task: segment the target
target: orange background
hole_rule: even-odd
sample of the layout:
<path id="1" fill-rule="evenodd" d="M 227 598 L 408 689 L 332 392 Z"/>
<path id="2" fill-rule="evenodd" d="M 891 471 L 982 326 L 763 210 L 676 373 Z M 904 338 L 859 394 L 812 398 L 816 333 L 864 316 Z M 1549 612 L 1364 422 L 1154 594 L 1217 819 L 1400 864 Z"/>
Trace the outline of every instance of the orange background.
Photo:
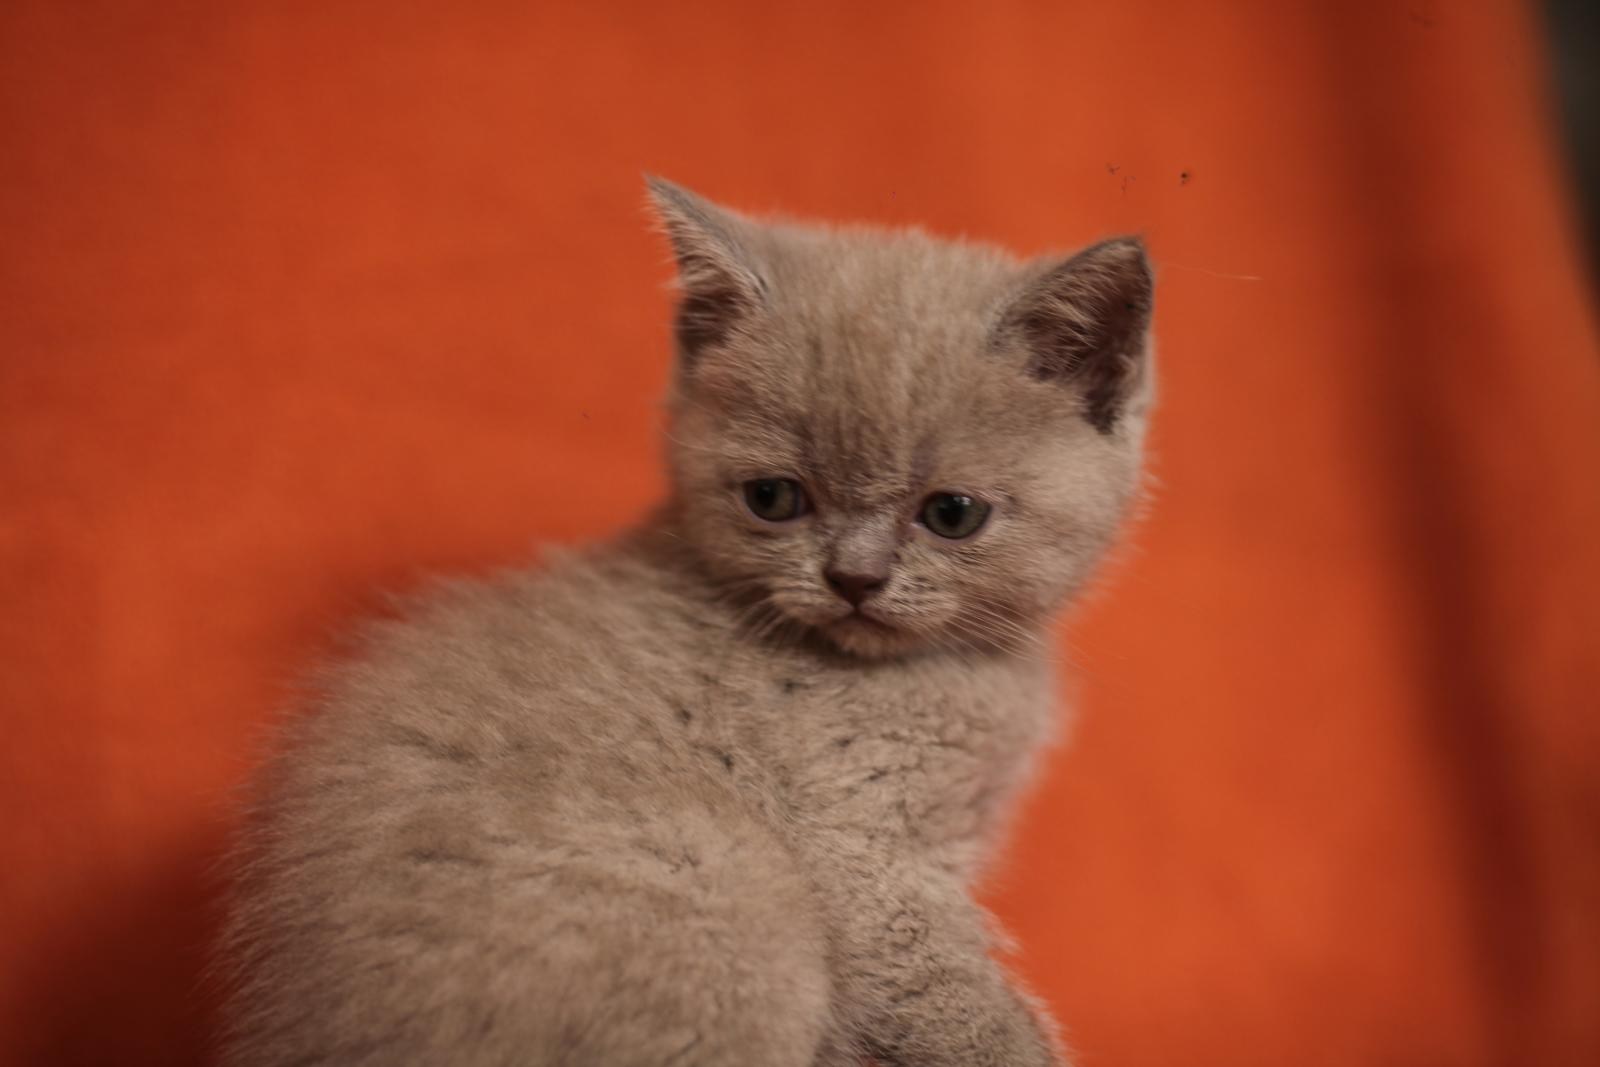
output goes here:
<path id="1" fill-rule="evenodd" d="M 656 429 L 669 356 L 666 250 L 644 224 L 641 170 L 655 170 L 736 206 L 965 232 L 1031 252 L 1139 229 L 1158 263 L 1163 404 L 1154 445 L 1161 488 L 1126 557 L 1069 632 L 1082 710 L 1074 745 L 1054 758 L 991 897 L 1023 943 L 1019 966 L 1068 1023 L 1085 1065 L 1591 1064 L 1600 1058 L 1600 362 L 1550 129 L 1535 13 L 1499 3 L 714 4 L 7 3 L 0 20 L 0 1062 L 203 1063 L 212 1007 L 199 972 L 216 919 L 217 859 L 270 714 L 337 627 L 425 573 L 513 562 L 536 540 L 590 538 L 635 518 L 662 489 Z"/>

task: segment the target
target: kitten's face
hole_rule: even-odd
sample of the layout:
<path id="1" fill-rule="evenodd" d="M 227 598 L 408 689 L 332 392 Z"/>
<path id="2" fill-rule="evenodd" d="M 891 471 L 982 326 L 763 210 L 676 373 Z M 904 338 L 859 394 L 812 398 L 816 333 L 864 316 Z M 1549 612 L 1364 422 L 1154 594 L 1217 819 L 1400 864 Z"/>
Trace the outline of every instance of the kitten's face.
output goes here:
<path id="1" fill-rule="evenodd" d="M 656 190 L 682 265 L 686 294 L 679 325 L 683 363 L 674 397 L 671 453 L 679 519 L 685 535 L 755 628 L 814 631 L 841 649 L 872 658 L 932 647 L 1023 649 L 1038 626 L 1082 582 L 1111 537 L 1137 484 L 1147 380 L 1141 359 L 1149 279 L 1136 245 L 1117 245 L 1110 272 L 1100 260 L 1053 270 L 1021 267 L 995 253 L 920 237 L 758 226 L 662 185 Z M 1114 303 L 1071 288 L 1115 277 Z M 1097 333 L 1090 313 L 1124 318 Z M 1062 304 L 1063 288 L 1085 298 Z"/>

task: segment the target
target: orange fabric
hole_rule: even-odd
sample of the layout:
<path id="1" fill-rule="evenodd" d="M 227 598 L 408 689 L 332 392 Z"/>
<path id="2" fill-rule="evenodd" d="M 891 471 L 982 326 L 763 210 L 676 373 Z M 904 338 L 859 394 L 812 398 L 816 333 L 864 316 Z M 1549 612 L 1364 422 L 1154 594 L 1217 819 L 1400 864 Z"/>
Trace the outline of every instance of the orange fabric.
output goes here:
<path id="1" fill-rule="evenodd" d="M 981 235 L 1029 251 L 1142 229 L 1159 264 L 1163 403 L 1154 447 L 1161 488 L 1126 557 L 1062 646 L 1080 669 L 1076 743 L 1054 757 L 991 898 L 1021 941 L 1020 968 L 1069 1025 L 1085 1065 L 1582 1064 L 1600 1062 L 1600 797 L 1600 364 L 1546 117 L 1533 13 L 1505 3 L 706 4 L 65 4 L 39 0 L 0 10 L 0 1062 L 22 1064 L 203 1062 L 211 1011 L 199 971 L 215 923 L 216 861 L 268 716 L 333 629 L 421 574 L 515 561 L 534 540 L 588 538 L 632 519 L 661 489 L 655 426 L 668 360 L 665 248 L 644 226 L 640 172 L 653 169 L 732 204 Z"/>

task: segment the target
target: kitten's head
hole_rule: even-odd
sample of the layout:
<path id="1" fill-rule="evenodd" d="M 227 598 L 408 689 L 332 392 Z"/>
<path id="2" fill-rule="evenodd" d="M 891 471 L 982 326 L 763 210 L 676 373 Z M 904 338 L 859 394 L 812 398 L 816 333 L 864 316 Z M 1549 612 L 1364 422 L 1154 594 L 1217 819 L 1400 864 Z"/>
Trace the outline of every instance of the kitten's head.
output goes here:
<path id="1" fill-rule="evenodd" d="M 1151 373 L 1145 347 L 1153 283 L 1138 240 L 1109 240 L 1069 258 L 1022 264 L 994 250 L 904 233 L 757 223 L 654 179 L 650 188 L 678 260 L 682 293 L 677 322 L 679 362 L 672 403 L 671 462 L 680 532 L 757 625 L 803 626 L 850 653 L 876 658 L 926 647 L 1016 647 L 1081 584 L 1106 547 L 1137 487 Z"/>

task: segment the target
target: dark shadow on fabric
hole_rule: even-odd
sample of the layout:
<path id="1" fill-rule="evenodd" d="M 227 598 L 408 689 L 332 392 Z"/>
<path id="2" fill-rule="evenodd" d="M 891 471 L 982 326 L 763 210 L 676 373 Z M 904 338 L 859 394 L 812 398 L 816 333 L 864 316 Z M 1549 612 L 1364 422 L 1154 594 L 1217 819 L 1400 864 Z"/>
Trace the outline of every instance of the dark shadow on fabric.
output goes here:
<path id="1" fill-rule="evenodd" d="M 10 1005 L 19 1020 L 18 1063 L 38 1067 L 102 1067 L 109 1064 L 184 1067 L 211 1063 L 216 998 L 203 976 L 219 910 L 215 902 L 217 881 L 212 872 L 221 842 L 217 834 L 200 834 L 164 857 L 157 875 L 137 884 L 104 883 L 86 887 L 80 897 L 86 904 L 70 923 L 42 931 L 9 962 L 22 974 L 20 1002 Z"/>
<path id="2" fill-rule="evenodd" d="M 1454 425 L 1440 399 L 1452 393 L 1450 376 L 1473 373 L 1456 358 L 1461 351 L 1505 351 L 1457 335 L 1481 320 L 1422 311 L 1467 306 L 1493 295 L 1474 291 L 1465 270 L 1451 275 L 1421 251 L 1430 247 L 1420 221 L 1431 192 L 1449 179 L 1388 117 L 1391 101 L 1415 96 L 1408 62 L 1375 63 L 1353 78 L 1345 58 L 1391 33 L 1398 51 L 1409 45 L 1398 35 L 1422 32 L 1384 7 L 1324 9 L 1328 94 L 1347 129 L 1349 198 L 1375 236 L 1365 260 L 1383 304 L 1359 312 L 1373 323 L 1372 343 L 1350 358 L 1367 362 L 1367 401 L 1380 411 L 1361 425 L 1381 428 L 1382 439 L 1350 444 L 1373 450 L 1371 468 L 1386 475 L 1371 488 L 1394 523 L 1388 535 L 1412 574 L 1409 633 L 1420 635 L 1412 657 L 1421 669 L 1419 725 L 1431 743 L 1431 769 L 1457 839 L 1452 842 L 1476 943 L 1478 982 L 1485 998 L 1485 1030 L 1498 1064 L 1541 1062 L 1540 985 L 1545 956 L 1536 858 L 1527 843 L 1526 792 L 1518 780 L 1514 699 L 1502 684 L 1493 598 L 1484 585 L 1489 562 L 1474 484 L 1480 473 L 1461 464 L 1462 426 Z M 1515 438 L 1515 426 L 1498 431 Z"/>

